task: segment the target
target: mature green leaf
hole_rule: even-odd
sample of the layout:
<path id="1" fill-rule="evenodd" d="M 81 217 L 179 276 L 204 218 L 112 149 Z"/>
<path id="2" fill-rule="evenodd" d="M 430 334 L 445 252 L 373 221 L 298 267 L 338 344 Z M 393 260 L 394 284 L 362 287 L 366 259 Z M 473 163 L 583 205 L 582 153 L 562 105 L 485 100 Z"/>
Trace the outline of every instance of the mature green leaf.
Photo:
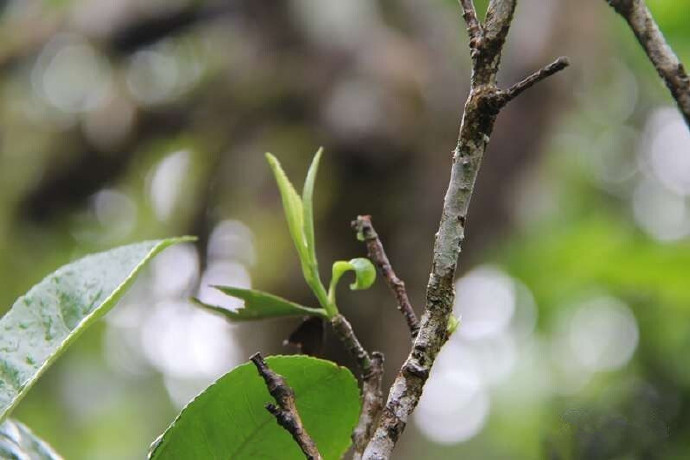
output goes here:
<path id="1" fill-rule="evenodd" d="M 306 261 L 307 257 L 307 246 L 303 220 L 304 217 L 302 200 L 295 190 L 276 157 L 269 153 L 266 153 L 267 160 L 274 174 L 280 192 L 289 231 L 302 262 Z"/>
<path id="2" fill-rule="evenodd" d="M 26 294 L 18 299 L 10 310 L 0 321 L 0 421 L 4 420 L 41 375 L 84 330 L 107 312 L 121 298 L 145 264 L 155 255 L 170 245 L 189 240 L 191 238 L 180 238 L 139 243 L 88 256 L 62 267 L 35 286 Z"/>
<path id="3" fill-rule="evenodd" d="M 231 458 L 235 460 L 250 459 L 303 459 L 304 455 L 292 438 L 265 409 L 265 404 L 274 402 L 252 363 L 246 363 L 229 372 L 191 401 L 152 448 L 150 459 L 196 459 Z M 350 443 L 350 434 L 357 422 L 360 410 L 360 397 L 356 380 L 350 371 L 331 362 L 305 356 L 275 356 L 265 359 L 271 369 L 283 376 L 295 392 L 297 408 L 307 431 L 313 439 L 325 459 L 338 459 L 345 453 Z"/>
<path id="4" fill-rule="evenodd" d="M 244 307 L 237 310 L 231 310 L 223 307 L 205 304 L 197 299 L 193 299 L 198 305 L 217 313 L 221 314 L 231 321 L 247 321 L 270 318 L 290 316 L 303 316 L 307 315 L 318 316 L 325 316 L 325 311 L 321 309 L 306 307 L 289 301 L 280 297 L 260 291 L 256 290 L 222 286 L 215 286 L 215 288 L 227 295 L 241 299 L 245 301 Z"/>
<path id="5" fill-rule="evenodd" d="M 0 458 L 12 460 L 58 460 L 62 458 L 46 443 L 34 435 L 26 426 L 15 420 L 6 420 L 0 427 Z"/>

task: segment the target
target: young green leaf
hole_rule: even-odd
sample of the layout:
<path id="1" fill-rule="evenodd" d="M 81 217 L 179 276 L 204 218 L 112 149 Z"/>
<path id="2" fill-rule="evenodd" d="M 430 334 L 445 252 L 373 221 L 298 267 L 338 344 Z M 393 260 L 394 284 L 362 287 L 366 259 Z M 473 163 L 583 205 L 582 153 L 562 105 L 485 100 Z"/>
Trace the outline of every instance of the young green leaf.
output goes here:
<path id="1" fill-rule="evenodd" d="M 307 259 L 307 248 L 306 237 L 304 231 L 304 216 L 302 200 L 295 190 L 276 157 L 269 153 L 266 153 L 266 157 L 275 177 L 280 192 L 289 231 L 294 243 L 301 261 L 304 263 Z"/>
<path id="2" fill-rule="evenodd" d="M 308 315 L 325 317 L 325 312 L 323 309 L 311 308 L 294 303 L 280 297 L 257 290 L 220 286 L 215 286 L 215 288 L 227 295 L 241 299 L 245 301 L 244 307 L 237 310 L 230 310 L 224 307 L 209 305 L 202 302 L 197 299 L 193 299 L 198 305 L 211 311 L 222 315 L 231 321 L 247 321 L 270 318 L 290 316 L 303 316 Z"/>
<path id="3" fill-rule="evenodd" d="M 268 152 L 266 157 L 273 172 L 280 191 L 289 231 L 297 250 L 305 280 L 314 293 L 322 307 L 329 308 L 327 294 L 319 277 L 315 249 L 313 222 L 313 190 L 321 154 L 321 149 L 315 156 L 305 181 L 304 196 L 307 202 L 304 203 L 287 177 L 278 160 Z"/>
<path id="4" fill-rule="evenodd" d="M 319 165 L 323 150 L 321 147 L 315 155 L 309 169 L 305 181 L 302 196 L 304 219 L 303 217 L 304 232 L 311 263 L 315 266 L 317 266 L 316 252 L 315 247 L 313 208 L 313 195 L 315 183 Z"/>
<path id="5" fill-rule="evenodd" d="M 26 426 L 19 422 L 9 419 L 0 425 L 0 458 L 21 460 L 25 459 L 29 460 L 60 460 L 61 458 L 49 445 L 34 435 Z"/>
<path id="6" fill-rule="evenodd" d="M 166 431 L 154 444 L 149 455 L 149 459 L 183 459 L 231 458 L 235 460 L 264 459 L 303 459 L 304 455 L 288 432 L 282 428 L 264 407 L 273 400 L 253 365 L 246 363 L 236 368 L 218 380 L 188 404 Z M 316 444 L 324 459 L 339 459 L 344 455 L 350 444 L 350 435 L 358 419 L 361 405 L 357 382 L 350 371 L 331 362 L 305 356 L 276 356 L 265 359 L 271 369 L 283 376 L 294 391 L 297 408 L 305 428 Z"/>
<path id="7" fill-rule="evenodd" d="M 139 243 L 88 256 L 62 267 L 35 286 L 25 295 L 18 299 L 7 314 L 0 321 L 0 421 L 4 420 L 42 374 L 84 330 L 111 309 L 131 285 L 139 272 L 155 255 L 170 245 L 191 240 L 191 237 Z"/>
<path id="8" fill-rule="evenodd" d="M 348 271 L 354 271 L 356 277 L 354 283 L 350 284 L 350 290 L 359 290 L 368 289 L 374 282 L 376 278 L 376 269 L 368 258 L 356 258 L 349 261 L 335 261 L 332 268 L 332 277 L 330 290 L 334 290 L 341 277 Z"/>

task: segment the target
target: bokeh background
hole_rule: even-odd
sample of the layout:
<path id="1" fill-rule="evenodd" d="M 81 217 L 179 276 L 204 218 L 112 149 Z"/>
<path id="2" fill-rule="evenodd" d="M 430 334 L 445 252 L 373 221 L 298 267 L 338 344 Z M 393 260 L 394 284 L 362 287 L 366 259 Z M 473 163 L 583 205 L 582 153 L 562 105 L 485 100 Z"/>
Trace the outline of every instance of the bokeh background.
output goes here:
<path id="1" fill-rule="evenodd" d="M 31 392 L 14 414 L 69 459 L 143 459 L 149 446 L 191 397 L 258 349 L 266 353 L 295 353 L 281 343 L 299 321 L 289 320 L 233 326 L 188 304 L 190 294 L 235 308 L 206 287 L 213 283 L 252 286 L 310 305 L 314 302 L 303 280 L 282 215 L 279 196 L 262 153 L 272 151 L 299 185 L 318 146 L 326 148 L 316 192 L 317 247 L 325 279 L 332 261 L 364 255 L 364 248 L 354 238 L 348 222 L 358 214 L 371 214 L 399 276 L 406 281 L 416 310 L 421 311 L 433 243 L 470 71 L 467 40 L 458 6 L 453 0 L 3 0 L 0 9 L 0 312 L 49 272 L 80 255 L 143 239 L 185 234 L 198 235 L 199 243 L 171 248 L 161 255 L 124 301 L 65 354 Z M 472 203 L 467 238 L 458 273 L 456 309 L 463 324 L 442 353 L 420 405 L 395 454 L 400 459 L 493 458 L 689 458 L 690 443 L 690 135 L 667 92 L 623 21 L 601 0 L 521 0 L 506 48 L 500 80 L 505 87 L 560 55 L 570 56 L 573 67 L 522 95 L 500 114 Z M 366 292 L 341 291 L 340 302 L 367 348 L 384 350 L 389 383 L 410 348 L 405 327 L 383 283 Z M 690 0 L 647 0 L 668 39 L 684 61 L 690 63 Z M 345 365 L 353 364 L 330 335 L 323 354 Z"/>

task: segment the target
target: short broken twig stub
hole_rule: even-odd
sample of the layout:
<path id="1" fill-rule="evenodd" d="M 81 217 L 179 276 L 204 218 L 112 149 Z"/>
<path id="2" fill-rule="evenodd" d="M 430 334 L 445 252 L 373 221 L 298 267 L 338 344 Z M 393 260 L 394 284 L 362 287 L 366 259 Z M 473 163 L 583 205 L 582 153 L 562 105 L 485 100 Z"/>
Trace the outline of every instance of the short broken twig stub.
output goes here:
<path id="1" fill-rule="evenodd" d="M 322 456 L 319 452 L 315 443 L 304 428 L 295 403 L 295 397 L 294 392 L 282 376 L 271 370 L 266 363 L 260 353 L 256 353 L 250 359 L 255 365 L 259 373 L 266 383 L 267 389 L 278 405 L 267 403 L 266 408 L 276 419 L 279 424 L 287 431 L 291 434 L 293 438 L 308 459 L 321 460 Z"/>

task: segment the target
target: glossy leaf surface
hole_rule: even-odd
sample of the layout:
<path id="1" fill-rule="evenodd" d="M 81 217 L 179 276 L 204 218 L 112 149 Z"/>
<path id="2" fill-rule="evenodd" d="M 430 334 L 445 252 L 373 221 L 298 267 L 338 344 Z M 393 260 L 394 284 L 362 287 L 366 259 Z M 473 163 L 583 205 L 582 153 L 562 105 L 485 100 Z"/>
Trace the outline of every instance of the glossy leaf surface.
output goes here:
<path id="1" fill-rule="evenodd" d="M 166 247 L 190 239 L 180 238 L 157 241 L 150 241 L 121 247 L 108 251 L 88 256 L 62 267 L 47 277 L 16 301 L 10 310 L 0 321 L 0 421 L 6 417 L 41 375 L 87 327 L 105 314 L 123 295 L 147 262 Z"/>
<path id="2" fill-rule="evenodd" d="M 152 448 L 151 459 L 231 458 L 235 460 L 250 459 L 301 460 L 305 457 L 288 432 L 282 428 L 265 408 L 266 403 L 274 403 L 255 367 L 249 362 L 234 369 L 209 387 L 187 406 Z M 339 459 L 350 446 L 350 434 L 357 422 L 360 409 L 359 391 L 356 380 L 350 371 L 331 362 L 305 356 L 276 356 L 265 359 L 270 368 L 284 377 L 295 393 L 297 407 L 305 427 L 325 459 Z"/>

